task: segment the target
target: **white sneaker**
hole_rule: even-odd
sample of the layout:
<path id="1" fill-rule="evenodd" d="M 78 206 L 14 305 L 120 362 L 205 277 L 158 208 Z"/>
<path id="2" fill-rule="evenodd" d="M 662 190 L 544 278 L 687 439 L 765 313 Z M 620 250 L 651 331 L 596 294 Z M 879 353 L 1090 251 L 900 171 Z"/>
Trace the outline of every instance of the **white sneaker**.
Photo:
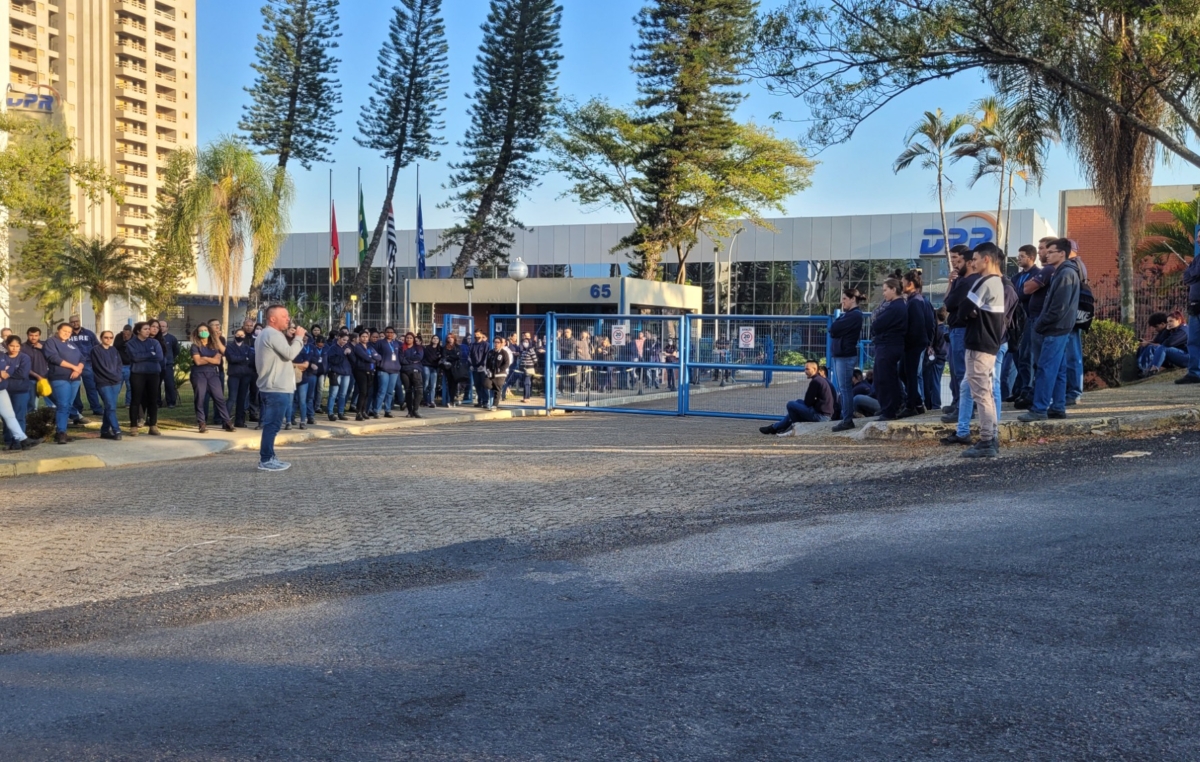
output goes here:
<path id="1" fill-rule="evenodd" d="M 274 472 L 287 470 L 291 464 L 274 459 L 266 462 L 260 462 L 257 470 L 264 471 L 272 471 Z"/>
<path id="2" fill-rule="evenodd" d="M 777 437 L 796 437 L 796 430 L 794 426 L 785 431 L 776 434 Z"/>

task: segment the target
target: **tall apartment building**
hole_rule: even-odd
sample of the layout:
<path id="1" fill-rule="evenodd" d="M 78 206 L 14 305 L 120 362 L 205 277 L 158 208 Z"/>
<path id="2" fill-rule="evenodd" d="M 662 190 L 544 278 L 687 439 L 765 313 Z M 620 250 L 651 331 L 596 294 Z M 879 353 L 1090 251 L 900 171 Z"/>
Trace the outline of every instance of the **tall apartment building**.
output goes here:
<path id="1" fill-rule="evenodd" d="M 121 237 L 131 249 L 145 248 L 149 244 L 151 220 L 166 156 L 179 147 L 194 147 L 196 140 L 196 89 L 195 0 L 2 0 L 4 7 L 8 80 L 6 108 L 48 118 L 59 117 L 76 140 L 78 155 L 101 162 L 124 184 L 124 204 L 89 205 L 83 198 L 75 199 L 75 211 L 83 236 Z M 110 310 L 112 323 L 124 323 L 126 311 Z M 14 315 L 7 322 L 25 324 Z M 12 304 L 12 312 L 19 312 L 22 305 Z"/>

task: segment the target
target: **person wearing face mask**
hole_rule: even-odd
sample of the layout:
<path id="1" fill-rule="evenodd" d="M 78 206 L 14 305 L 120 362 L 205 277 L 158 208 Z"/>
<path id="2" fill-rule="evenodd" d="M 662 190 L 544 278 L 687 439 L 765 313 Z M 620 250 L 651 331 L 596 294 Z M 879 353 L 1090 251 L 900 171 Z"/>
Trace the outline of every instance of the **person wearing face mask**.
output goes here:
<path id="1" fill-rule="evenodd" d="M 163 352 L 161 344 L 151 336 L 151 323 L 141 322 L 134 325 L 134 338 L 126 344 L 132 360 L 130 384 L 133 390 L 129 409 L 130 425 L 129 436 L 138 436 L 141 415 L 144 410 L 150 434 L 156 436 L 160 434 L 157 425 L 158 401 L 158 392 L 163 360 Z"/>
<path id="2" fill-rule="evenodd" d="M 535 376 L 538 363 L 538 355 L 532 340 L 527 333 L 516 349 L 515 365 L 518 367 L 512 383 L 522 383 L 524 392 L 521 402 L 526 405 L 530 400 L 532 389 L 533 377 Z M 505 392 L 510 384 L 506 382 Z M 602 354 L 598 348 L 597 353 Z M 607 359 L 599 357 L 596 359 Z"/>
<path id="3" fill-rule="evenodd" d="M 194 393 L 195 410 L 199 432 L 204 433 L 207 429 L 206 398 L 212 398 L 216 414 L 226 431 L 235 431 L 230 418 L 218 372 L 224 355 L 225 347 L 217 336 L 213 335 L 207 325 L 201 324 L 192 332 L 191 345 L 192 366 L 190 378 Z"/>
<path id="4" fill-rule="evenodd" d="M 91 359 L 96 387 L 102 400 L 103 408 L 101 428 L 101 438 L 118 441 L 122 439 L 117 412 L 118 393 L 121 387 L 123 364 L 121 354 L 114 346 L 114 333 L 106 330 L 100 334 L 100 345 L 92 350 Z"/>
<path id="5" fill-rule="evenodd" d="M 424 348 L 416 343 L 414 334 L 410 332 L 404 336 L 404 343 L 400 352 L 400 360 L 401 364 L 400 377 L 405 398 L 404 403 L 407 410 L 407 416 L 413 418 L 421 418 L 418 409 L 420 403 L 422 391 L 422 381 L 421 370 L 424 357 Z"/>
<path id="6" fill-rule="evenodd" d="M 330 387 L 327 414 L 330 421 L 346 420 L 345 411 L 346 402 L 353 373 L 350 359 L 352 352 L 348 334 L 338 334 L 336 342 L 333 346 L 327 348 L 326 355 L 326 363 L 330 377 Z"/>
<path id="7" fill-rule="evenodd" d="M 423 399 L 423 404 L 427 407 L 431 408 L 435 407 L 435 401 L 441 373 L 441 364 L 443 357 L 443 350 L 439 338 L 436 334 L 431 337 L 429 344 L 424 347 L 424 354 L 421 368 L 424 392 Z"/>
<path id="8" fill-rule="evenodd" d="M 5 339 L 3 353 L 0 353 L 0 418 L 4 424 L 3 442 L 11 450 L 25 450 L 37 446 L 40 442 L 26 436 L 23 426 L 28 405 L 27 399 L 32 386 L 29 377 L 30 359 L 20 352 L 21 344 L 19 337 L 11 335 Z"/>
<path id="9" fill-rule="evenodd" d="M 247 341 L 247 335 L 244 328 L 236 330 L 232 342 L 226 346 L 225 356 L 228 367 L 228 404 L 233 404 L 233 422 L 235 427 L 243 429 L 246 425 L 246 415 L 249 403 L 251 389 L 254 383 L 254 367 L 255 361 L 253 344 Z"/>

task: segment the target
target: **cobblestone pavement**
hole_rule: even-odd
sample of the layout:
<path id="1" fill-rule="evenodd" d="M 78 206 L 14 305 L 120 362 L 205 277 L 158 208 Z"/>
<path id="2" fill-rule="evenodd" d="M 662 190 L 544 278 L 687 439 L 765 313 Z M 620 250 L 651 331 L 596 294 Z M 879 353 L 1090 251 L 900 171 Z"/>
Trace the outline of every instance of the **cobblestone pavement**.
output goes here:
<path id="1" fill-rule="evenodd" d="M 0 512 L 0 616 L 189 588 L 313 566 L 430 549 L 473 540 L 522 537 L 611 519 L 729 509 L 776 494 L 783 503 L 802 501 L 806 486 L 843 483 L 956 460 L 956 454 L 921 445 L 856 444 L 834 439 L 777 439 L 760 436 L 755 421 L 588 415 L 455 425 L 299 445 L 280 454 L 295 465 L 285 474 L 259 473 L 252 454 L 232 453 L 161 465 L 7 479 Z"/>

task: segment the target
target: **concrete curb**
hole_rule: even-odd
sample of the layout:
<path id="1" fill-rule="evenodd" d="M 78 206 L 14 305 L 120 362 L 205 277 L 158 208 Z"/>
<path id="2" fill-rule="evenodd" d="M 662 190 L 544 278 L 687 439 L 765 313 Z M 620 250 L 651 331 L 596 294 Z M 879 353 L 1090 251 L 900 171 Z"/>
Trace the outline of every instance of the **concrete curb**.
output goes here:
<path id="1" fill-rule="evenodd" d="M 1040 438 L 1161 430 L 1200 423 L 1200 408 L 1179 408 L 1158 412 L 1124 415 L 1099 415 L 1072 417 L 1060 420 L 1047 420 L 1029 423 L 1013 421 L 1002 421 L 999 427 L 1000 440 L 1004 442 L 1018 442 L 1036 440 Z M 873 422 L 862 428 L 859 438 L 866 440 L 909 441 L 931 440 L 945 436 L 954 430 L 954 425 L 935 422 L 890 421 L 886 422 Z"/>
<path id="2" fill-rule="evenodd" d="M 149 464 L 194 458 L 221 452 L 256 450 L 260 444 L 257 430 L 241 429 L 233 436 L 215 430 L 203 436 L 193 431 L 170 432 L 157 440 L 153 457 L 134 459 L 118 445 L 105 444 L 106 455 L 111 452 L 113 462 L 107 462 L 104 457 L 94 454 L 75 454 L 67 456 L 0 462 L 0 478 L 51 473 L 64 471 Z M 405 418 L 375 420 L 355 426 L 318 424 L 305 430 L 281 431 L 276 439 L 276 445 L 292 445 L 312 441 L 452 424 L 548 416 L 547 410 L 534 408 L 514 408 L 488 412 L 462 413 L 416 420 Z M 550 411 L 550 415 L 564 415 L 566 411 Z M 43 444 L 39 449 L 50 447 L 54 445 Z"/>

